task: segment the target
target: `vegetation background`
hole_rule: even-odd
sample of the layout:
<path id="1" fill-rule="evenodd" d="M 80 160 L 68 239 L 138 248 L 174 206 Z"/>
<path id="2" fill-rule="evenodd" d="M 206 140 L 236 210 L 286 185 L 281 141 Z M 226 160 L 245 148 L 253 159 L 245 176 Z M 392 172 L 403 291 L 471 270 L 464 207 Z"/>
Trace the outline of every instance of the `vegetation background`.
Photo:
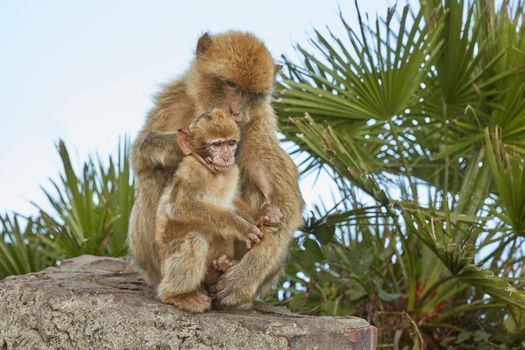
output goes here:
<path id="1" fill-rule="evenodd" d="M 362 316 L 380 328 L 380 347 L 399 349 L 525 349 L 525 49 L 524 2 L 483 0 L 420 0 L 420 6 L 393 6 L 385 18 L 359 17 L 360 27 L 350 27 L 342 14 L 339 21 L 348 36 L 335 36 L 331 28 L 315 31 L 308 47 L 296 46 L 297 58 L 282 57 L 285 69 L 279 81 L 274 100 L 284 144 L 291 147 L 302 173 L 328 173 L 338 189 L 333 207 L 320 206 L 305 214 L 306 223 L 296 235 L 285 280 L 266 298 L 302 313 Z M 74 168 L 64 142 L 57 145 L 63 168 L 60 176 L 45 193 L 48 203 L 33 217 L 10 213 L 0 215 L 0 277 L 39 270 L 80 254 L 120 256 L 126 255 L 126 234 L 134 187 L 128 159 L 129 141 L 123 138 L 116 157 L 88 159 L 80 170 Z"/>

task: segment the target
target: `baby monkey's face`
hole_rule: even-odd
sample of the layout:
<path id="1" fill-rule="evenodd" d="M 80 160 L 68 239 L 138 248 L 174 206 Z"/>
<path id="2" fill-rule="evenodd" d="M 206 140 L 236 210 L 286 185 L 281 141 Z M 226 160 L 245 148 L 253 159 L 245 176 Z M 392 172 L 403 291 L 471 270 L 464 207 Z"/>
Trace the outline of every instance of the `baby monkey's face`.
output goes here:
<path id="1" fill-rule="evenodd" d="M 205 160 L 216 172 L 226 172 L 232 169 L 235 163 L 235 155 L 237 150 L 238 144 L 238 140 L 234 138 L 223 139 L 223 138 L 212 139 L 209 143 L 208 142 Z"/>
<path id="2" fill-rule="evenodd" d="M 235 163 L 235 158 L 240 138 L 240 130 L 234 119 L 221 109 L 213 109 L 211 112 L 203 114 L 196 118 L 190 126 L 190 130 L 178 129 L 178 137 L 179 145 L 184 154 L 192 154 L 205 162 L 207 167 L 212 171 L 218 173 L 225 173 L 231 170 Z"/>

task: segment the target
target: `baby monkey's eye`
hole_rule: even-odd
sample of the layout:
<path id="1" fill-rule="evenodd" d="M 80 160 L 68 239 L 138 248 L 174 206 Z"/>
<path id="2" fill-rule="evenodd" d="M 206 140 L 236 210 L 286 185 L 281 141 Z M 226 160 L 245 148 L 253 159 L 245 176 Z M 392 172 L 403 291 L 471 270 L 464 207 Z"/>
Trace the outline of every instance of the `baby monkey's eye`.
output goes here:
<path id="1" fill-rule="evenodd" d="M 228 140 L 227 143 L 228 146 L 232 147 L 237 145 L 237 141 L 235 140 Z"/>
<path id="2" fill-rule="evenodd" d="M 222 144 L 222 142 L 218 141 L 214 142 L 211 144 L 211 145 L 215 147 L 220 147 Z"/>

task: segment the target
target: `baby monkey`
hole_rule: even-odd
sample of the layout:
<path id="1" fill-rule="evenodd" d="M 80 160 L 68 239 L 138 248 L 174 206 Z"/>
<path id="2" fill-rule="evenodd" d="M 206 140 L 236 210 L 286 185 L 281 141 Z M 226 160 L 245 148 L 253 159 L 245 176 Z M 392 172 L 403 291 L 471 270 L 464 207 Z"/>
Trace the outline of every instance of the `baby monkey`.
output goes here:
<path id="1" fill-rule="evenodd" d="M 235 263 L 231 258 L 234 254 L 234 243 L 235 239 L 245 243 L 248 249 L 259 242 L 263 235 L 256 224 L 271 226 L 279 224 L 281 216 L 279 209 L 268 208 L 261 214 L 255 213 L 237 197 L 239 182 L 239 169 L 235 163 L 235 156 L 240 139 L 240 130 L 233 118 L 226 115 L 219 109 L 215 109 L 196 118 L 187 130 L 182 128 L 177 131 L 177 141 L 184 157 L 162 194 L 157 212 L 155 237 L 159 252 L 162 279 L 158 287 L 158 296 L 162 302 L 172 304 L 184 310 L 192 312 L 203 312 L 211 308 L 211 299 L 207 296 L 204 286 L 216 283 L 222 272 Z"/>

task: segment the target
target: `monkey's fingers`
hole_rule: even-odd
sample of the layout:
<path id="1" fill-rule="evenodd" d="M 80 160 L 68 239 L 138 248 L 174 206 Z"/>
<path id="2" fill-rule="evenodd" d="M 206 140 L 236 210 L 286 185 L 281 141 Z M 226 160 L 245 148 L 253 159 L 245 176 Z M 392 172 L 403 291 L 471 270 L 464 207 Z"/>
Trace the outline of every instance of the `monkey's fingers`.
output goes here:
<path id="1" fill-rule="evenodd" d="M 269 226 L 276 226 L 280 224 L 283 217 L 283 215 L 280 209 L 274 206 L 270 206 L 262 217 L 261 220 L 262 225 Z"/>
<path id="2" fill-rule="evenodd" d="M 254 225 L 253 230 L 252 230 L 249 232 L 254 234 L 260 239 L 262 239 L 264 235 L 262 231 L 261 231 L 259 227 L 255 226 Z"/>
<path id="3" fill-rule="evenodd" d="M 281 221 L 280 220 L 279 218 L 268 216 L 263 216 L 261 219 L 261 225 L 263 226 L 267 226 L 274 227 L 279 225 Z"/>
<path id="4" fill-rule="evenodd" d="M 259 236 L 255 233 L 248 233 L 248 235 L 247 235 L 250 241 L 257 244 L 260 243 L 260 239 L 261 240 Z"/>
<path id="5" fill-rule="evenodd" d="M 219 257 L 218 258 L 213 260 L 213 264 L 216 271 L 220 272 L 224 272 L 229 268 L 234 265 L 234 261 L 226 255 L 225 256 L 224 254 Z"/>

